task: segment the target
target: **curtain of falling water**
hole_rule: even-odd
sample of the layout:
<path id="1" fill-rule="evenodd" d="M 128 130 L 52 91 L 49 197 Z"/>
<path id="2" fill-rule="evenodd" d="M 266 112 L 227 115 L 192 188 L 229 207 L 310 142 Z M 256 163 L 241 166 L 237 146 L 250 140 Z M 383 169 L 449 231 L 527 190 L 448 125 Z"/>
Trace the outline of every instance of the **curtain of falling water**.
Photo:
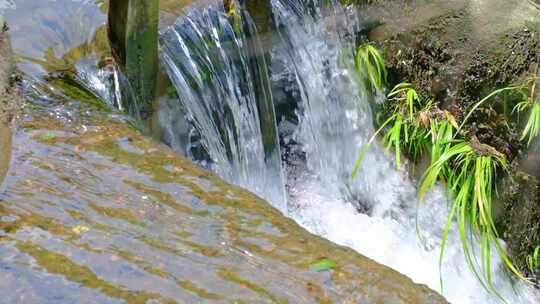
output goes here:
<path id="1" fill-rule="evenodd" d="M 189 10 L 161 35 L 160 41 L 162 59 L 168 73 L 176 88 L 179 98 L 200 135 L 202 144 L 211 158 L 213 170 L 226 180 L 248 189 L 260 195 L 282 211 L 287 211 L 282 175 L 281 164 L 274 111 L 265 62 L 254 25 L 248 15 L 242 11 L 227 15 L 220 4 L 214 4 L 203 8 Z"/>
<path id="2" fill-rule="evenodd" d="M 292 80 L 290 86 L 294 86 L 300 98 L 299 124 L 292 140 L 299 143 L 306 158 L 306 168 L 292 170 L 295 176 L 289 176 L 291 216 L 311 231 L 338 243 L 352 247 L 362 253 L 407 275 L 417 282 L 426 284 L 439 291 L 439 251 L 441 232 L 448 214 L 446 197 L 440 188 L 422 202 L 418 216 L 421 240 L 415 231 L 416 195 L 415 185 L 405 172 L 395 170 L 392 158 L 375 144 L 366 155 L 358 180 L 352 181 L 350 176 L 357 154 L 374 132 L 369 99 L 371 94 L 356 83 L 353 68 L 354 32 L 360 24 L 353 13 L 335 1 L 315 0 L 272 0 L 273 10 L 284 45 L 275 47 L 272 58 L 290 70 L 282 73 Z M 451 231 L 442 270 L 444 294 L 450 302 L 463 304 L 496 303 L 496 298 L 485 291 L 469 269 L 463 257 L 457 232 Z M 503 271 L 500 259 L 493 257 L 494 285 L 509 303 L 538 303 L 538 294 L 523 283 L 514 283 Z"/>

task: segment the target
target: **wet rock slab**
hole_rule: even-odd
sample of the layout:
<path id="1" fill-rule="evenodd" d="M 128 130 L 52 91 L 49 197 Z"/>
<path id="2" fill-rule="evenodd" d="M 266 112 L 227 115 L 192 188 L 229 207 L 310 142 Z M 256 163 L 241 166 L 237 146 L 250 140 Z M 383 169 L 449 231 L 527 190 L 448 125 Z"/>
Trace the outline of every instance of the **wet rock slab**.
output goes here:
<path id="1" fill-rule="evenodd" d="M 416 285 L 408 278 L 357 253 L 310 234 L 256 196 L 225 183 L 214 176 L 195 167 L 166 148 L 143 137 L 126 124 L 108 116 L 66 120 L 45 110 L 26 110 L 13 139 L 12 158 L 8 174 L 0 190 L 0 295 L 3 303 L 206 303 L 211 302 L 234 303 L 446 303 L 442 297 L 424 286 Z M 316 269 L 312 266 L 326 257 L 336 262 L 336 267 L 326 270 Z"/>

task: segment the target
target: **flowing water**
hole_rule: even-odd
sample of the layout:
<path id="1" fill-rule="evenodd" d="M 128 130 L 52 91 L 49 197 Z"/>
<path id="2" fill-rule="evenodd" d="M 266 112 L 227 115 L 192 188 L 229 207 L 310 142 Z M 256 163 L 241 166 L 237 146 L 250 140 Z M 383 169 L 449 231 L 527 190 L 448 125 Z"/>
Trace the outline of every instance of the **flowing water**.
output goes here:
<path id="1" fill-rule="evenodd" d="M 179 100 L 187 111 L 190 118 L 200 135 L 202 144 L 212 160 L 212 169 L 225 179 L 250 190 L 269 200 L 279 209 L 286 212 L 287 208 L 283 185 L 280 155 L 272 97 L 270 92 L 266 62 L 262 53 L 254 25 L 248 15 L 227 17 L 216 5 L 210 5 L 202 9 L 193 9 L 180 19 L 162 35 L 161 40 L 163 61 L 179 95 Z"/>
<path id="2" fill-rule="evenodd" d="M 275 82 L 283 81 L 289 83 L 288 89 L 301 101 L 298 111 L 299 123 L 293 134 L 283 141 L 297 143 L 291 148 L 293 156 L 287 160 L 287 183 L 290 201 L 290 215 L 311 231 L 353 248 L 408 275 L 417 281 L 439 290 L 439 256 L 440 236 L 446 220 L 448 203 L 442 190 L 438 189 L 417 209 L 415 184 L 405 172 L 394 169 L 393 160 L 378 147 L 374 147 L 367 155 L 358 179 L 353 181 L 349 175 L 358 152 L 374 131 L 370 103 L 371 94 L 357 84 L 353 70 L 353 50 L 355 35 L 359 23 L 354 14 L 338 4 L 325 10 L 318 1 L 299 2 L 283 0 L 276 0 L 272 3 L 283 44 L 275 47 L 273 54 L 274 65 L 279 67 L 272 77 Z M 470 271 L 463 257 L 457 234 L 452 231 L 442 267 L 443 294 L 451 301 L 457 303 L 491 303 L 494 295 L 486 293 Z M 513 303 L 535 303 L 539 297 L 534 291 L 520 283 L 515 283 L 503 272 L 500 261 L 495 260 L 496 270 L 494 284 L 504 298 Z M 173 52 L 171 45 L 165 59 L 173 78 L 181 73 L 170 68 L 181 66 L 190 73 L 195 67 L 192 60 L 180 63 L 171 61 L 170 55 L 190 58 L 182 37 L 182 26 L 186 21 L 182 18 L 166 35 L 176 34 L 177 40 L 166 38 L 178 48 Z M 177 80 L 176 85 L 180 92 L 194 92 L 186 84 Z M 251 171 L 245 176 L 257 183 L 261 177 Z M 225 150 L 211 149 L 217 153 L 216 158 L 228 156 Z M 184 102 L 188 108 L 199 108 L 202 103 L 190 104 Z M 239 183 L 256 192 L 252 184 Z M 205 130 L 201 136 L 211 138 L 211 133 Z M 181 101 L 192 96 L 180 96 Z M 203 126 L 213 126 L 208 120 Z M 195 18 L 192 12 L 186 19 Z M 211 131 L 216 132 L 221 129 L 215 127 Z M 228 168 L 227 172 L 239 173 Z M 419 231 L 415 229 L 417 218 Z M 184 29 L 184 36 L 190 33 Z M 212 137 L 220 138 L 218 133 Z M 235 80 L 233 86 L 240 83 Z"/>
<path id="3" fill-rule="evenodd" d="M 28 101 L 11 140 L 11 131 L 0 124 L 0 275 L 0 303 L 336 303 L 342 301 L 368 303 L 445 303 L 442 298 L 426 287 L 416 285 L 408 278 L 351 250 L 309 233 L 263 200 L 248 192 L 224 182 L 216 176 L 195 166 L 166 147 L 144 136 L 127 124 L 125 115 L 102 106 L 108 100 L 91 87 L 106 87 L 115 80 L 110 77 L 100 78 L 98 56 L 86 56 L 66 65 L 71 73 L 57 78 L 57 63 L 80 44 L 62 27 L 79 19 L 80 15 L 55 14 L 51 7 L 71 11 L 84 10 L 80 3 L 67 0 L 46 1 L 40 4 L 18 1 L 16 10 L 7 13 L 14 39 L 14 48 L 19 56 L 18 66 L 25 72 L 22 88 Z M 330 255 L 338 262 L 332 270 L 319 271 L 312 266 Z M 100 14 L 88 20 L 82 36 L 100 30 Z M 50 45 L 31 42 L 45 34 L 56 49 L 47 56 L 41 56 Z M 36 16 L 34 27 L 24 27 L 28 16 Z M 55 37 L 60 37 L 63 45 L 56 45 Z M 88 13 L 95 12 L 95 6 L 89 5 Z M 89 83 L 81 84 L 76 77 Z"/>
<path id="4" fill-rule="evenodd" d="M 208 167 L 224 178 L 260 195 L 309 230 L 339 244 L 346 245 L 371 258 L 404 273 L 415 281 L 439 290 L 439 239 L 447 214 L 445 195 L 441 189 L 436 190 L 417 208 L 415 181 L 404 171 L 395 169 L 394 160 L 375 144 L 368 153 L 356 181 L 351 179 L 350 173 L 358 152 L 374 131 L 371 108 L 380 98 L 358 85 L 352 62 L 354 39 L 361 24 L 354 12 L 336 4 L 323 9 L 322 1 L 271 0 L 280 38 L 272 50 L 271 79 L 267 79 L 266 63 L 253 25 L 243 11 L 238 19 L 225 15 L 216 4 L 187 10 L 161 37 L 162 61 L 178 92 L 178 100 L 168 108 L 169 117 L 186 113 L 189 121 L 194 127 L 192 131 L 208 153 L 210 163 Z M 99 44 L 104 31 L 104 16 L 96 5 L 68 6 L 64 12 L 62 5 L 65 1 L 52 1 L 41 11 L 55 18 L 36 18 L 41 24 L 13 21 L 24 17 L 24 12 L 35 10 L 32 1 L 20 0 L 11 22 L 34 28 L 66 27 L 59 24 L 62 14 L 79 14 L 80 18 L 64 18 L 79 21 L 71 26 L 72 31 L 53 31 L 33 37 L 14 37 L 15 52 L 27 59 L 18 65 L 28 75 L 37 76 L 27 85 L 44 99 L 50 92 L 50 86 L 43 87 L 43 78 L 51 83 L 68 75 L 75 83 L 110 105 L 121 108 L 126 106 L 126 95 L 118 92 L 121 77 L 114 71 L 103 67 L 103 53 L 91 47 Z M 451 232 L 443 265 L 444 296 L 453 303 L 495 303 L 495 299 L 482 288 L 465 264 L 456 232 Z M 520 283 L 514 284 L 499 268 L 494 278 L 496 288 L 509 303 L 538 303 L 540 298 L 537 292 Z M 281 165 L 274 110 L 267 105 L 283 103 L 282 99 L 272 101 L 272 92 L 276 96 L 290 96 L 298 106 L 295 115 L 299 119 L 292 124 L 277 116 L 285 163 Z M 163 119 L 160 123 L 172 133 L 186 130 L 176 130 L 170 119 Z M 50 40 L 58 41 L 49 50 Z M 284 193 L 283 183 L 287 185 L 287 199 Z M 177 260 L 170 263 L 181 265 Z M 419 227 L 416 231 L 416 217 Z"/>
<path id="5" fill-rule="evenodd" d="M 81 93 L 84 99 L 90 99 L 95 103 L 104 103 L 108 106 L 128 111 L 131 115 L 137 115 L 138 111 L 137 103 L 125 79 L 112 61 L 108 44 L 106 21 L 106 5 L 103 0 L 89 1 L 77 1 L 67 3 L 63 1 L 48 1 L 44 3 L 26 0 L 20 0 L 7 6 L 7 20 L 12 32 L 25 34 L 13 35 L 11 39 L 14 50 L 18 57 L 17 68 L 31 80 L 27 83 L 37 95 L 56 95 L 60 94 L 70 99 L 81 99 Z M 34 19 L 30 17 L 28 12 L 33 12 Z"/>
<path id="6" fill-rule="evenodd" d="M 307 160 L 305 165 L 297 161 L 288 176 L 290 191 L 291 216 L 310 230 L 340 244 L 347 245 L 370 257 L 407 275 L 417 282 L 424 283 L 436 290 L 440 290 L 438 264 L 441 233 L 447 216 L 447 201 L 442 190 L 438 189 L 422 202 L 418 211 L 418 236 L 415 228 L 417 207 L 416 191 L 414 181 L 403 171 L 396 170 L 392 159 L 376 146 L 369 151 L 364 161 L 357 180 L 351 180 L 350 175 L 357 153 L 374 132 L 369 96 L 361 86 L 356 85 L 351 48 L 354 43 L 355 17 L 337 3 L 324 11 L 319 1 L 308 1 L 306 5 L 294 0 L 273 0 L 273 6 L 280 32 L 283 36 L 286 45 L 276 48 L 274 57 L 286 62 L 279 65 L 292 68 L 276 77 L 288 77 L 301 99 L 300 123 L 291 140 L 297 143 L 296 148 Z M 487 293 L 470 271 L 463 257 L 457 233 L 452 231 L 447 245 L 442 268 L 443 295 L 453 303 L 494 303 L 493 295 Z M 502 270 L 501 260 L 494 260 L 495 269 L 494 286 L 509 303 L 536 303 L 540 300 L 538 292 L 521 283 L 514 283 Z"/>

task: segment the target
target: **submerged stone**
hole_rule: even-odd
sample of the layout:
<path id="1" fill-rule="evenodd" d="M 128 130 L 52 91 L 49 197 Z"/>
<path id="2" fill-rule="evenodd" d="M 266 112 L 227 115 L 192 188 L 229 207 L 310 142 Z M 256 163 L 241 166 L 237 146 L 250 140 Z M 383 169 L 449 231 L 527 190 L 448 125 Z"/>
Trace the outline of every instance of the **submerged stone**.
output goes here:
<path id="1" fill-rule="evenodd" d="M 10 172 L 4 182 L 4 191 L 0 193 L 0 217 L 12 219 L 0 222 L 0 274 L 5 279 L 0 282 L 0 292 L 6 302 L 44 303 L 59 302 L 97 303 L 146 303 L 151 300 L 167 303 L 221 302 L 270 303 L 298 303 L 302 302 L 345 303 L 446 303 L 442 297 L 424 286 L 414 284 L 410 279 L 355 252 L 309 233 L 256 196 L 226 183 L 177 156 L 173 151 L 142 136 L 126 124 L 101 114 L 74 119 L 69 123 L 48 113 L 46 109 L 27 109 L 14 138 Z M 332 257 L 331 271 L 316 272 L 311 268 L 326 257 Z M 44 140 L 42 134 L 56 134 Z M 129 147 L 124 144 L 129 138 Z"/>

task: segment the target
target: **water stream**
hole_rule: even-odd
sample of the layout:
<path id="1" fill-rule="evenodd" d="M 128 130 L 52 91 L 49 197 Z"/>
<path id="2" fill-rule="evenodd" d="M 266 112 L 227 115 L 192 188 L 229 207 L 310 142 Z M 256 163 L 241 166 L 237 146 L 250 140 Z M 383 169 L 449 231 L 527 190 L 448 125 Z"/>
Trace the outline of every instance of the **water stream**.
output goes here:
<path id="1" fill-rule="evenodd" d="M 177 90 L 179 98 L 200 135 L 202 144 L 212 160 L 212 169 L 226 180 L 249 189 L 270 201 L 279 209 L 286 212 L 287 208 L 283 185 L 280 156 L 272 98 L 269 86 L 266 62 L 262 53 L 254 25 L 248 15 L 228 17 L 216 4 L 201 9 L 192 9 L 165 32 L 161 37 L 162 57 L 167 71 Z"/>
<path id="2" fill-rule="evenodd" d="M 351 47 L 354 43 L 355 18 L 353 13 L 337 4 L 322 10 L 322 1 L 310 1 L 282 0 L 273 0 L 274 13 L 286 45 L 275 49 L 274 58 L 287 62 L 279 65 L 292 68 L 284 73 L 301 98 L 300 124 L 290 140 L 297 143 L 296 147 L 306 160 L 305 164 L 295 160 L 295 166 L 288 170 L 288 179 L 291 209 L 291 216 L 309 230 L 340 244 L 352 247 L 362 253 L 411 277 L 414 281 L 426 284 L 436 290 L 440 290 L 438 264 L 441 233 L 447 216 L 447 201 L 442 189 L 436 189 L 420 206 L 418 212 L 419 236 L 415 228 L 417 204 L 415 183 L 405 171 L 396 170 L 393 159 L 376 145 L 368 152 L 358 180 L 351 180 L 350 173 L 358 152 L 374 132 L 369 95 L 355 80 Z M 486 292 L 470 271 L 464 259 L 456 231 L 451 231 L 442 267 L 443 294 L 451 303 L 494 303 L 493 295 Z M 539 303 L 539 293 L 521 283 L 513 282 L 502 269 L 501 260 L 494 260 L 495 269 L 494 286 L 509 303 Z"/>
<path id="3" fill-rule="evenodd" d="M 238 19 L 225 15 L 217 4 L 190 9 L 161 34 L 161 50 L 162 62 L 177 90 L 179 97 L 167 110 L 169 120 L 162 116 L 160 124 L 171 133 L 182 132 L 170 117 L 185 115 L 209 157 L 208 167 L 227 180 L 248 189 L 264 198 L 310 231 L 332 241 L 349 247 L 412 278 L 415 282 L 425 284 L 439 292 L 439 256 L 440 236 L 448 213 L 446 197 L 440 187 L 431 193 L 417 210 L 416 182 L 406 171 L 395 169 L 394 160 L 377 144 L 369 151 L 357 179 L 352 181 L 350 173 L 358 152 L 374 131 L 371 108 L 381 97 L 360 86 L 353 71 L 352 57 L 355 36 L 360 27 L 360 21 L 354 11 L 336 4 L 323 8 L 323 0 L 271 0 L 279 38 L 271 51 L 271 62 L 267 62 L 253 24 L 243 10 Z M 104 32 L 104 16 L 97 7 L 89 5 L 81 9 L 61 10 L 62 1 L 51 1 L 48 10 L 57 10 L 54 18 L 40 24 L 28 21 L 28 27 L 55 27 L 64 14 L 81 14 L 79 21 L 65 37 L 53 31 L 33 37 L 14 36 L 15 51 L 28 60 L 19 62 L 19 67 L 27 75 L 39 76 L 27 85 L 44 100 L 49 92 L 43 91 L 43 75 L 47 73 L 49 84 L 64 66 L 73 67 L 75 82 L 110 106 L 123 109 L 127 99 L 125 93 L 119 92 L 121 77 L 116 71 L 103 67 L 101 51 L 90 47 L 99 43 Z M 463 257 L 457 233 L 451 231 L 442 269 L 443 294 L 451 303 L 468 304 L 495 303 L 494 297 L 486 292 L 471 273 Z M 540 303 L 540 296 L 537 291 L 506 276 L 498 259 L 492 264 L 498 266 L 493 283 L 508 303 Z M 294 124 L 287 121 L 270 105 L 283 103 L 282 96 L 291 96 L 297 106 Z M 19 10 L 11 15 L 13 21 L 35 6 L 31 1 L 19 1 Z M 37 44 L 50 44 L 50 40 L 58 41 L 50 50 Z M 176 256 L 166 261 L 181 265 Z M 415 229 L 417 215 L 419 231 Z M 31 47 L 28 41 L 37 41 Z"/>
<path id="4" fill-rule="evenodd" d="M 310 231 L 352 248 L 407 275 L 417 282 L 425 284 L 436 290 L 441 290 L 438 265 L 439 259 L 440 236 L 446 220 L 448 202 L 442 189 L 438 188 L 417 208 L 415 181 L 403 170 L 396 170 L 393 159 L 377 145 L 368 153 L 358 179 L 352 181 L 350 173 L 358 152 L 374 131 L 370 104 L 381 98 L 359 85 L 353 70 L 353 47 L 360 22 L 353 11 L 336 3 L 324 9 L 323 1 L 272 0 L 272 4 L 281 42 L 272 51 L 272 83 L 287 84 L 282 87 L 296 98 L 299 105 L 297 111 L 298 123 L 291 134 L 281 140 L 287 144 L 286 173 L 290 216 Z M 196 12 L 191 11 L 166 32 L 163 39 L 166 46 L 164 60 L 186 107 L 205 140 L 224 138 L 222 130 L 235 130 L 234 127 L 218 126 L 211 120 L 247 125 L 240 131 L 250 131 L 246 135 L 236 134 L 234 138 L 247 136 L 251 142 L 262 142 L 261 135 L 270 124 L 258 129 L 254 100 L 247 104 L 248 115 L 239 108 L 232 112 L 238 114 L 231 120 L 227 119 L 226 107 L 236 108 L 239 102 L 229 97 L 244 82 L 237 77 L 237 69 L 246 73 L 246 56 L 240 45 L 246 40 L 235 40 L 233 26 L 218 17 L 212 8 Z M 453 303 L 493 303 L 495 296 L 486 292 L 471 272 L 463 256 L 457 233 L 452 230 L 442 267 L 443 295 Z M 215 143 L 208 142 L 205 146 L 218 164 L 229 163 L 235 168 L 221 167 L 232 175 L 229 179 L 261 195 L 259 184 L 268 192 L 268 172 L 252 168 L 264 168 L 262 161 L 255 167 L 239 169 L 243 159 L 263 160 L 262 147 L 242 152 L 232 139 L 227 150 L 226 140 Z M 538 293 L 522 283 L 515 282 L 503 271 L 500 259 L 495 261 L 494 286 L 509 303 L 538 303 Z M 233 48 L 222 47 L 223 33 L 230 33 L 227 42 L 234 41 Z M 219 120 L 207 113 L 208 109 L 222 109 L 217 113 Z M 283 206 L 264 193 L 262 195 L 278 206 Z M 216 100 L 225 101 L 225 111 L 222 104 L 212 106 Z M 201 81 L 209 72 L 211 80 Z M 286 122 L 279 121 L 281 130 Z M 209 85 L 211 89 L 207 92 L 203 87 Z M 235 153 L 231 163 L 230 151 Z M 415 227 L 418 217 L 419 232 Z M 278 179 L 272 178 L 274 185 Z"/>

